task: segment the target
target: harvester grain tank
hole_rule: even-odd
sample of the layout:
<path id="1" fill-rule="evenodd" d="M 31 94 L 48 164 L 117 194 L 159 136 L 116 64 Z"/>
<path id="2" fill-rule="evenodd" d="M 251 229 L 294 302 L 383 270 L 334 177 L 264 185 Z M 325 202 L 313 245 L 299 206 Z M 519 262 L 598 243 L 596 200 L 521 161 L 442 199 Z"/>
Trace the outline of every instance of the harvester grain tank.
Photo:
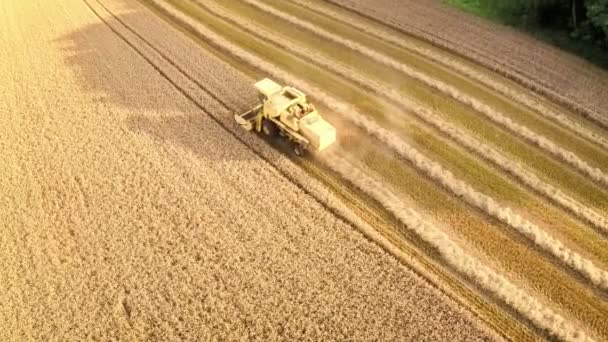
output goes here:
<path id="1" fill-rule="evenodd" d="M 336 130 L 331 124 L 324 120 L 312 104 L 308 102 L 305 94 L 295 88 L 287 86 L 282 86 L 267 78 L 255 83 L 255 87 L 258 92 L 260 104 L 241 114 L 234 115 L 236 122 L 243 128 L 248 131 L 262 132 L 270 137 L 281 136 L 291 141 L 294 145 L 294 151 L 301 156 L 306 149 L 313 149 L 320 152 L 336 142 Z"/>

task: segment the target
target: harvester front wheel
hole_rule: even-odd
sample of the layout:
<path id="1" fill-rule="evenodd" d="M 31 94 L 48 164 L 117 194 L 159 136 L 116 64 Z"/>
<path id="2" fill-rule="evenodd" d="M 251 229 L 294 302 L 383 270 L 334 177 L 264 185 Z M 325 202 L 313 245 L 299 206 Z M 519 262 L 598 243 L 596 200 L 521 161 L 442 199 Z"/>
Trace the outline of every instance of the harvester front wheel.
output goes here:
<path id="1" fill-rule="evenodd" d="M 264 134 L 272 138 L 277 136 L 278 132 L 278 129 L 276 125 L 272 122 L 268 120 L 264 120 L 262 123 L 262 130 Z"/>
<path id="2" fill-rule="evenodd" d="M 304 155 L 304 149 L 302 145 L 298 143 L 297 142 L 294 146 L 294 151 L 296 155 L 300 157 Z"/>

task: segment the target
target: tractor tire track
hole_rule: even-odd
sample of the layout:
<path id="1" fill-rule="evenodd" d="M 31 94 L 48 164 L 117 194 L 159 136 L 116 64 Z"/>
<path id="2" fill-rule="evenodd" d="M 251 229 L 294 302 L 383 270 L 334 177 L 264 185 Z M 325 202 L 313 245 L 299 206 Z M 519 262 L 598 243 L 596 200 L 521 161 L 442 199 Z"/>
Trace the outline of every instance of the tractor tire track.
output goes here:
<path id="1" fill-rule="evenodd" d="M 518 124 L 475 99 L 465 95 L 449 85 L 439 82 L 391 58 L 379 54 L 355 42 L 335 35 L 283 12 L 277 10 L 270 6 L 261 3 L 257 0 L 242 0 L 248 4 L 311 32 L 323 38 L 347 47 L 355 52 L 360 53 L 380 63 L 399 71 L 408 76 L 419 81 L 432 88 L 443 93 L 483 114 L 492 121 L 538 147 L 592 179 L 608 189 L 608 176 L 600 169 L 589 165 L 574 153 L 560 147 L 552 141 L 532 131 L 526 127 Z"/>

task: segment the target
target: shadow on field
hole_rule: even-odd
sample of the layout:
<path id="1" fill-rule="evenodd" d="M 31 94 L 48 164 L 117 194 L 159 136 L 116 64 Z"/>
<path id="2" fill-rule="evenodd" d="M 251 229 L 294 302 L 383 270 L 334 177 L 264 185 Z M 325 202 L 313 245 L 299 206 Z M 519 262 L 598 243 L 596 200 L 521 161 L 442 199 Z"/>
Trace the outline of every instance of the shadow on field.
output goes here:
<path id="1" fill-rule="evenodd" d="M 242 103 L 256 96 L 248 96 L 236 93 L 229 83 L 221 83 L 221 77 L 197 80 L 207 89 L 189 88 L 180 85 L 183 76 L 174 70 L 164 70 L 170 68 L 168 63 L 158 63 L 157 58 L 150 50 L 137 45 L 140 41 L 113 20 L 112 25 L 118 27 L 123 38 L 103 22 L 94 20 L 94 24 L 86 25 L 56 41 L 65 54 L 65 63 L 73 72 L 83 94 L 73 96 L 87 96 L 92 98 L 98 108 L 106 107 L 100 114 L 110 112 L 117 115 L 108 116 L 106 121 L 116 121 L 116 127 L 132 132 L 138 135 L 151 137 L 158 141 L 169 143 L 188 150 L 200 157 L 209 160 L 228 160 L 257 159 L 254 153 L 247 153 L 245 148 L 216 122 L 210 119 L 210 112 L 219 117 L 222 124 L 227 126 L 236 125 L 233 121 L 231 112 L 223 109 L 221 115 L 218 111 L 221 107 L 207 95 L 206 91 L 229 103 Z M 118 20 L 127 23 L 138 22 L 139 17 L 151 16 L 149 12 L 133 11 L 127 14 L 116 16 Z M 183 87 L 181 91 L 165 77 Z M 207 58 L 202 49 L 198 60 Z M 192 99 L 187 98 L 182 91 L 186 92 Z M 218 72 L 210 69 L 209 74 Z M 205 75 L 207 71 L 203 69 L 201 74 Z M 237 134 L 251 134 L 238 131 Z"/>
<path id="2" fill-rule="evenodd" d="M 138 116 L 131 116 L 127 121 L 127 128 L 132 132 L 149 136 L 158 141 L 168 143 L 191 152 L 204 160 L 260 160 L 254 153 L 244 153 L 247 148 L 228 133 L 220 130 L 215 122 L 207 119 L 205 112 L 199 115 L 180 115 L 160 117 Z M 253 133 L 243 131 L 242 134 L 246 135 L 250 134 L 252 139 L 263 138 L 254 136 Z M 269 148 L 275 147 L 271 142 L 267 142 Z"/>
<path id="3" fill-rule="evenodd" d="M 75 74 L 83 93 L 95 94 L 101 102 L 105 102 L 129 109 L 140 109 L 156 111 L 160 111 L 174 107 L 170 101 L 154 100 L 150 95 L 150 84 L 159 83 L 159 74 L 154 71 L 150 71 L 146 61 L 124 42 L 102 22 L 96 21 L 95 23 L 83 27 L 56 41 L 65 53 L 65 63 Z M 142 13 L 133 12 L 123 16 L 125 20 L 136 20 Z"/>

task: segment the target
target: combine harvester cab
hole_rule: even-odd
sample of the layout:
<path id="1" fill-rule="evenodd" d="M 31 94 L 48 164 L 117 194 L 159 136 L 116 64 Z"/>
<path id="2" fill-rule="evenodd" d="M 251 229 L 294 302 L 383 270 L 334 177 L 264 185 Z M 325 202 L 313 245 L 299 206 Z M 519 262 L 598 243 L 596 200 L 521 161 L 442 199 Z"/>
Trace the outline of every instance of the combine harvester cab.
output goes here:
<path id="1" fill-rule="evenodd" d="M 293 87 L 283 87 L 271 80 L 266 78 L 256 83 L 255 87 L 258 91 L 260 102 L 257 106 L 241 114 L 235 116 L 235 120 L 244 130 L 261 132 L 270 137 L 280 135 L 294 143 L 294 150 L 297 155 L 302 155 L 304 150 L 312 148 L 317 151 L 321 151 L 332 145 L 336 140 L 336 129 L 320 115 L 313 105 L 308 102 L 305 94 Z"/>

